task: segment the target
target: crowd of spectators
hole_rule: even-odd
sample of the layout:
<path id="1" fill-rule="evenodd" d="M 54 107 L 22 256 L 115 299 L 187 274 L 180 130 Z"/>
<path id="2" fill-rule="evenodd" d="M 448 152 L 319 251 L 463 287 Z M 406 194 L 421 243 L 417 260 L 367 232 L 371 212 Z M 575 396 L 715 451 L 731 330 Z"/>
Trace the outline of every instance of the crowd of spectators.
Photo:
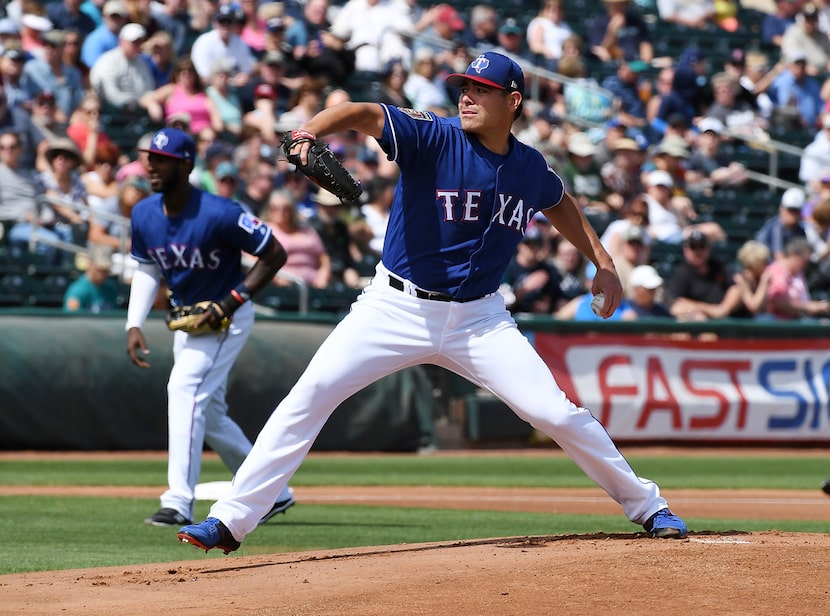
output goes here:
<path id="1" fill-rule="evenodd" d="M 758 48 L 735 47 L 726 58 L 715 57 L 693 34 L 742 31 L 740 1 L 600 0 L 601 12 L 587 20 L 564 0 L 543 0 L 522 15 L 484 3 L 464 8 L 406 0 L 288 0 L 279 2 L 210 0 L 11 0 L 0 23 L 0 218 L 8 243 L 27 249 L 33 232 L 44 238 L 37 250 L 58 263 L 69 255 L 53 248 L 55 240 L 88 245 L 91 258 L 71 260 L 82 269 L 108 262 L 111 272 L 129 280 L 129 243 L 114 215 L 125 215 L 149 190 L 139 146 L 156 128 L 170 124 L 193 133 L 199 154 L 191 180 L 195 186 L 234 199 L 273 228 L 290 256 L 274 287 L 296 284 L 358 292 L 379 260 L 398 169 L 372 141 L 347 132 L 326 140 L 365 189 L 362 201 L 345 205 L 309 183 L 278 155 L 282 132 L 296 128 L 320 109 L 356 97 L 453 116 L 458 93 L 444 83 L 446 74 L 464 69 L 479 50 L 494 49 L 513 56 L 524 65 L 556 73 L 538 80 L 514 128 L 515 136 L 541 150 L 598 230 L 618 265 L 628 297 L 618 318 L 666 317 L 684 319 L 735 317 L 783 318 L 824 316 L 822 298 L 830 289 L 826 263 L 830 195 L 830 3 L 781 0 L 767 2 Z M 745 138 L 764 139 L 772 126 L 809 131 L 811 138 L 799 171 L 800 189 L 782 194 L 780 211 L 754 239 L 768 247 L 767 263 L 776 276 L 761 268 L 757 250 L 746 264 L 737 253 L 720 263 L 731 231 L 697 209 L 702 195 L 717 201 L 718 190 L 743 188 L 749 181 L 747 170 L 734 156 Z M 501 289 L 510 310 L 570 318 L 593 317 L 586 304 L 592 267 L 538 216 L 519 246 Z M 660 56 L 661 27 L 689 31 L 688 44 L 677 55 Z M 683 254 L 675 272 L 653 269 L 652 246 L 675 245 Z M 63 206 L 64 200 L 88 205 L 89 213 Z M 53 198 L 51 206 L 32 207 L 42 194 Z M 801 308 L 784 309 L 782 296 Z M 89 302 L 66 302 L 81 309 Z"/>

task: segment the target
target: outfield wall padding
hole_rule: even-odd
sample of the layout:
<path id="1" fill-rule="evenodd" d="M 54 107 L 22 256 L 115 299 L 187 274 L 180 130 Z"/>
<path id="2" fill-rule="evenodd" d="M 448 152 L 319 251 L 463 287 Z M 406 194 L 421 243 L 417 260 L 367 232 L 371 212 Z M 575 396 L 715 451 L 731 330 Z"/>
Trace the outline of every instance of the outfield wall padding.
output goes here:
<path id="1" fill-rule="evenodd" d="M 57 315 L 49 316 L 2 315 L 0 323 L 0 449 L 99 450 L 159 450 L 167 447 L 167 418 L 166 385 L 172 362 L 172 335 L 159 317 L 149 319 L 144 330 L 150 352 L 150 369 L 137 369 L 127 357 L 123 315 L 81 317 Z M 296 381 L 318 347 L 334 326 L 331 322 L 259 320 L 231 373 L 228 390 L 230 412 L 252 441 L 276 405 Z M 411 451 L 418 448 L 420 433 L 418 417 L 431 414 L 432 388 L 422 366 L 391 375 L 351 397 L 337 409 L 315 443 L 316 450 Z"/>

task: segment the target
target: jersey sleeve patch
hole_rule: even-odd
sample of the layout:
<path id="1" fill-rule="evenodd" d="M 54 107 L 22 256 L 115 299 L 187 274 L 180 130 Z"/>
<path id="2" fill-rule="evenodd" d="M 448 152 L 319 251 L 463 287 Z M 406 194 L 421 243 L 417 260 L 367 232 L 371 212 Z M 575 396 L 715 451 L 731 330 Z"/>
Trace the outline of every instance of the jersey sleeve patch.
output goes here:
<path id="1" fill-rule="evenodd" d="M 429 121 L 433 121 L 432 116 L 428 112 L 409 108 L 397 107 L 399 111 L 416 120 Z"/>
<path id="2" fill-rule="evenodd" d="M 253 235 L 264 223 L 257 218 L 249 214 L 243 212 L 239 217 L 238 222 L 238 226 L 249 234 Z"/>

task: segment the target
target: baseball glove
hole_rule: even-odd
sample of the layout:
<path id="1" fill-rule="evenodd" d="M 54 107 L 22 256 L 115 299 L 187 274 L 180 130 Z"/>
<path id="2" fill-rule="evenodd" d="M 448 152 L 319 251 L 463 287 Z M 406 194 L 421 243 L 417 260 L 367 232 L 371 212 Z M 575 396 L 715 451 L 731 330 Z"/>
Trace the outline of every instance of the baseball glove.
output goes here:
<path id="1" fill-rule="evenodd" d="M 166 323 L 169 330 L 174 331 L 183 331 L 192 335 L 200 335 L 223 332 L 229 328 L 231 321 L 229 317 L 218 303 L 209 301 L 203 301 L 190 306 L 182 306 L 174 308 L 166 316 Z M 205 312 L 212 312 L 215 318 L 215 322 L 207 321 L 197 327 L 197 323 Z"/>
<path id="2" fill-rule="evenodd" d="M 345 202 L 357 201 L 362 192 L 360 185 L 343 166 L 325 143 L 319 140 L 311 133 L 301 130 L 294 130 L 283 134 L 282 148 L 288 160 L 292 164 L 318 186 L 330 192 Z M 299 154 L 290 154 L 293 145 L 307 141 L 312 144 L 308 154 L 308 163 L 303 165 Z"/>

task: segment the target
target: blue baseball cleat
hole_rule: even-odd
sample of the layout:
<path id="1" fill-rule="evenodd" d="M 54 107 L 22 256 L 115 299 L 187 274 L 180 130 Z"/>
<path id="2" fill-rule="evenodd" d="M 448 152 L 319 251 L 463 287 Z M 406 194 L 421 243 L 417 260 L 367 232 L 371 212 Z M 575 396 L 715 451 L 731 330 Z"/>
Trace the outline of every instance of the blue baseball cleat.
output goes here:
<path id="1" fill-rule="evenodd" d="M 652 515 L 643 526 L 646 531 L 654 538 L 671 539 L 683 539 L 687 537 L 687 528 L 683 520 L 671 512 L 669 508 L 664 508 Z"/>
<path id="2" fill-rule="evenodd" d="M 177 534 L 179 541 L 190 544 L 197 548 L 207 551 L 213 548 L 222 549 L 226 555 L 240 547 L 241 543 L 234 538 L 226 526 L 218 519 L 210 517 L 200 523 L 182 527 Z"/>

